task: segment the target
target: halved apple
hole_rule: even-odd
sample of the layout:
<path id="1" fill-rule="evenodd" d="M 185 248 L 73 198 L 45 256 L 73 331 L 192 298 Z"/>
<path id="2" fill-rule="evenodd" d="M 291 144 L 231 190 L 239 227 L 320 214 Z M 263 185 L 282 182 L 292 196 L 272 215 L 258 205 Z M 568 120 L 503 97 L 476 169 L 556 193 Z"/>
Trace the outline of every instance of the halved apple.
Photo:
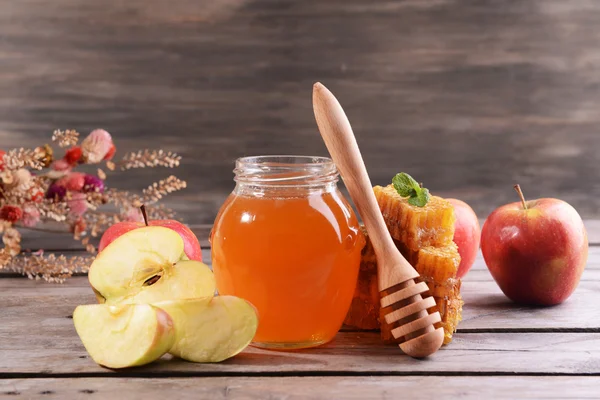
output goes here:
<path id="1" fill-rule="evenodd" d="M 248 301 L 232 296 L 219 296 L 211 298 L 178 300 L 160 302 L 153 305 L 162 309 L 170 315 L 175 324 L 176 338 L 175 342 L 169 353 L 175 356 L 194 362 L 219 362 L 234 356 L 246 348 L 253 338 L 256 332 L 258 324 L 258 318 L 255 308 Z"/>
<path id="2" fill-rule="evenodd" d="M 73 319 L 76 330 L 87 351 L 96 363 L 111 368 L 123 368 L 143 365 L 158 359 L 172 347 L 176 338 L 173 320 L 165 311 L 147 304 L 114 306 L 101 304 L 94 305 L 81 305 L 76 308 L 73 315 Z"/>
<path id="3" fill-rule="evenodd" d="M 89 281 L 99 301 L 109 304 L 138 303 L 151 303 L 164 300 L 213 296 L 216 289 L 215 279 L 211 270 L 202 262 L 186 260 L 183 241 L 178 233 L 170 229 L 157 226 L 151 226 L 130 231 L 117 238 L 96 257 L 89 270 Z"/>

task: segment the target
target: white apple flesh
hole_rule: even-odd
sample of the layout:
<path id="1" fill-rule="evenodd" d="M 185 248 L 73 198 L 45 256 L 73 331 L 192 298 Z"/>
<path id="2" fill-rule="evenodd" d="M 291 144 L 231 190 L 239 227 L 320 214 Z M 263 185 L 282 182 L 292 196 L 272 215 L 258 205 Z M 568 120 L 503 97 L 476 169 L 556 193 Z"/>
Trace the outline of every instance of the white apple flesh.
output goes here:
<path id="1" fill-rule="evenodd" d="M 105 367 L 117 369 L 143 365 L 155 361 L 168 351 L 174 344 L 176 336 L 172 319 L 165 311 L 147 304 L 114 306 L 97 304 L 79 306 L 74 310 L 73 319 L 76 330 L 87 351 L 95 362 Z"/>
<path id="2" fill-rule="evenodd" d="M 197 261 L 185 260 L 184 243 L 179 234 L 170 229 L 157 226 L 151 226 L 131 231 L 117 238 L 98 255 L 90 267 L 89 281 L 100 302 L 111 304 L 136 303 L 151 303 L 159 301 L 186 298 L 213 297 L 216 287 L 214 276 L 207 266 Z"/>
<path id="3" fill-rule="evenodd" d="M 254 337 L 258 324 L 258 317 L 255 309 L 248 301 L 232 296 L 219 296 L 211 298 L 167 301 L 153 304 L 169 314 L 174 321 L 176 334 L 176 340 L 169 353 L 173 355 L 189 361 L 202 363 L 219 362 L 234 356 L 247 347 Z"/>

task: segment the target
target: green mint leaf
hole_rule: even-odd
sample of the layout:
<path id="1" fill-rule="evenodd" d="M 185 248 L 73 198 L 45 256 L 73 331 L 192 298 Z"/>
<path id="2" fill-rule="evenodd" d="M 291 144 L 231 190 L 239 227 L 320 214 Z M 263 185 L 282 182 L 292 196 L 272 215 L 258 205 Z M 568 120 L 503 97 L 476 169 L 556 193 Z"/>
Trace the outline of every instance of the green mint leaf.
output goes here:
<path id="1" fill-rule="evenodd" d="M 415 179 L 414 179 L 408 174 L 402 172 L 395 175 L 392 180 L 392 183 L 394 187 L 399 194 L 404 197 L 410 197 L 418 195 L 421 188 Z"/>
<path id="2" fill-rule="evenodd" d="M 423 207 L 427 204 L 430 198 L 430 195 L 428 189 L 424 188 L 423 188 L 414 196 L 409 197 L 408 202 L 410 204 L 414 206 Z"/>
<path id="3" fill-rule="evenodd" d="M 414 206 L 423 207 L 427 204 L 430 199 L 430 195 L 428 189 L 424 188 L 413 178 L 408 174 L 402 172 L 395 175 L 392 180 L 393 186 L 400 196 L 404 197 L 408 197 L 408 203 Z"/>

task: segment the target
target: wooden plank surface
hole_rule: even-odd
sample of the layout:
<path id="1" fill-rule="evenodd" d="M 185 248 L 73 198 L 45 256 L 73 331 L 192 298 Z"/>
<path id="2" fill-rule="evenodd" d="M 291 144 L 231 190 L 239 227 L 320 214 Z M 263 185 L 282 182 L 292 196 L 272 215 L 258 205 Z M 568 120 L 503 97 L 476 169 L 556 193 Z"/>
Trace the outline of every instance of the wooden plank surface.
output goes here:
<path id="1" fill-rule="evenodd" d="M 166 200 L 190 223 L 210 223 L 232 186 L 233 159 L 243 155 L 288 153 L 326 155 L 311 109 L 311 85 L 321 79 L 340 98 L 352 122 L 374 183 L 387 183 L 400 169 L 411 173 L 437 194 L 465 199 L 484 217 L 496 206 L 517 200 L 511 186 L 519 181 L 528 197 L 560 197 L 570 202 L 587 217 L 599 217 L 600 193 L 598 161 L 600 93 L 597 89 L 599 73 L 600 2 L 579 0 L 493 1 L 425 0 L 420 1 L 316 0 L 182 0 L 166 3 L 162 0 L 52 0 L 0 0 L 0 93 L 0 142 L 3 147 L 40 145 L 48 140 L 53 128 L 76 128 L 84 132 L 102 126 L 115 135 L 119 154 L 142 147 L 163 147 L 185 156 L 180 175 L 190 182 L 189 189 Z M 140 190 L 156 177 L 170 173 L 162 170 L 123 174 L 109 178 L 109 185 Z"/>
<path id="2" fill-rule="evenodd" d="M 465 301 L 464 318 L 452 344 L 436 354 L 433 362 L 419 362 L 400 355 L 394 347 L 383 346 L 379 341 L 378 333 L 349 331 L 340 333 L 334 342 L 321 348 L 291 353 L 270 352 L 251 348 L 242 355 L 222 364 L 202 365 L 173 361 L 157 363 L 141 369 L 133 370 L 132 374 L 147 374 L 166 375 L 177 373 L 192 375 L 290 373 L 317 371 L 352 371 L 372 374 L 379 373 L 437 372 L 535 373 L 600 374 L 600 325 L 597 309 L 592 305 L 597 303 L 600 290 L 600 282 L 584 280 L 572 298 L 562 305 L 550 308 L 530 308 L 514 306 L 505 299 L 491 280 L 471 281 L 467 279 L 462 286 Z M 97 367 L 87 356 L 75 333 L 70 316 L 76 305 L 95 302 L 85 277 L 75 277 L 62 286 L 15 278 L 0 279 L 0 302 L 3 306 L 0 322 L 0 336 L 5 338 L 0 345 L 0 376 L 7 377 L 22 374 L 112 374 L 107 370 Z M 27 331 L 27 341 L 18 333 Z"/>
<path id="3" fill-rule="evenodd" d="M 472 377 L 453 377 L 287 377 L 265 378 L 242 377 L 230 378 L 175 378 L 151 379 L 113 378 L 108 383 L 105 379 L 95 378 L 59 379 L 10 379 L 0 381 L 0 395 L 5 395 L 9 398 L 77 399 L 102 398 L 126 398 L 130 400 L 156 400 L 175 395 L 177 399 L 257 399 L 286 400 L 337 399 L 341 398 L 359 400 L 409 398 L 413 400 L 446 399 L 495 399 L 499 400 L 530 399 L 558 399 L 568 389 L 569 398 L 581 400 L 588 399 L 597 399 L 600 377 L 538 377 L 534 376 L 478 377 L 475 382 Z"/>
<path id="4" fill-rule="evenodd" d="M 462 286 L 462 293 L 465 304 L 463 312 L 463 320 L 459 326 L 459 331 L 482 330 L 537 329 L 541 330 L 562 329 L 600 329 L 600 320 L 597 308 L 590 306 L 597 302 L 600 291 L 600 280 L 583 280 L 577 290 L 567 302 L 554 307 L 526 307 L 513 304 L 505 298 L 490 276 L 485 281 L 471 281 L 467 278 Z M 52 316 L 52 321 L 70 316 L 74 308 L 80 304 L 94 303 L 95 299 L 86 277 L 74 277 L 62 285 L 57 285 L 20 278 L 0 278 L 0 302 L 3 306 L 1 320 L 10 322 L 4 324 L 4 330 L 12 324 L 21 324 L 18 329 L 29 329 L 28 324 L 34 324 L 38 318 Z"/>
<path id="5" fill-rule="evenodd" d="M 458 374 L 479 375 L 549 374 L 556 375 L 600 375 L 600 333 L 459 333 L 452 344 L 443 348 L 426 361 L 416 360 L 402 354 L 396 346 L 386 346 L 381 343 L 378 332 L 340 332 L 333 342 L 317 348 L 291 352 L 275 352 L 250 347 L 232 359 L 216 364 L 199 364 L 173 359 L 168 355 L 149 365 L 117 372 L 100 367 L 91 360 L 76 335 L 71 321 L 65 321 L 62 326 L 47 320 L 40 325 L 28 325 L 30 330 L 37 329 L 40 333 L 28 334 L 26 341 L 21 333 L 20 344 L 14 339 L 0 345 L 0 378 L 82 376 L 92 377 L 129 376 L 133 377 L 196 376 L 275 376 L 354 375 L 454 375 Z"/>

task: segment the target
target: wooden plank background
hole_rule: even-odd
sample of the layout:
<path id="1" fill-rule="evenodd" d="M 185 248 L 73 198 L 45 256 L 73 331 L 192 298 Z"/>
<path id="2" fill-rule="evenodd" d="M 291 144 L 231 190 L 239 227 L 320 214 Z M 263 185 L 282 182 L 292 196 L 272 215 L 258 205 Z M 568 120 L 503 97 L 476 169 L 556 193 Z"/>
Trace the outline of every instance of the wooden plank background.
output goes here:
<path id="1" fill-rule="evenodd" d="M 320 79 L 338 95 L 352 121 L 374 183 L 384 184 L 400 169 L 411 173 L 437 194 L 466 199 L 483 218 L 496 206 L 516 199 L 511 185 L 519 181 L 528 197 L 563 197 L 588 218 L 600 216 L 599 156 L 600 96 L 600 2 L 581 0 L 517 0 L 512 2 L 453 0 L 391 1 L 341 0 L 177 0 L 106 0 L 99 3 L 85 0 L 0 0 L 0 147 L 33 146 L 48 140 L 53 128 L 75 128 L 85 133 L 100 126 L 114 134 L 120 153 L 137 148 L 160 147 L 181 153 L 185 160 L 179 174 L 190 182 L 190 188 L 167 201 L 190 223 L 211 223 L 217 210 L 233 184 L 231 170 L 236 156 L 287 153 L 325 155 L 326 151 L 315 126 L 310 100 L 312 83 Z M 141 189 L 159 175 L 154 171 L 141 171 L 112 178 L 113 186 Z"/>
<path id="2" fill-rule="evenodd" d="M 353 377 L 280 377 L 267 380 L 259 377 L 227 377 L 203 378 L 200 384 L 197 378 L 168 378 L 158 379 L 128 378 L 112 378 L 109 386 L 102 378 L 38 379 L 12 379 L 0 381 L 0 394 L 3 390 L 9 398 L 33 398 L 40 395 L 42 399 L 89 398 L 93 396 L 107 398 L 118 398 L 127 395 L 128 400 L 147 400 L 162 399 L 172 393 L 177 393 L 177 399 L 194 400 L 199 398 L 260 400 L 268 399 L 305 400 L 309 399 L 338 398 L 362 400 L 369 398 L 388 399 L 403 397 L 409 392 L 411 399 L 417 400 L 437 398 L 442 399 L 458 398 L 478 400 L 482 398 L 491 398 L 500 400 L 557 398 L 557 393 L 564 393 L 566 387 L 571 398 L 582 399 L 597 399 L 598 377 L 562 377 L 558 376 L 532 377 L 507 376 L 503 377 L 479 377 L 475 383 L 472 377 L 438 377 L 434 376 L 390 377 Z"/>

